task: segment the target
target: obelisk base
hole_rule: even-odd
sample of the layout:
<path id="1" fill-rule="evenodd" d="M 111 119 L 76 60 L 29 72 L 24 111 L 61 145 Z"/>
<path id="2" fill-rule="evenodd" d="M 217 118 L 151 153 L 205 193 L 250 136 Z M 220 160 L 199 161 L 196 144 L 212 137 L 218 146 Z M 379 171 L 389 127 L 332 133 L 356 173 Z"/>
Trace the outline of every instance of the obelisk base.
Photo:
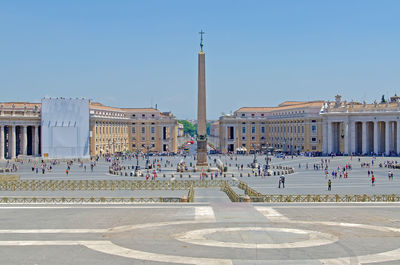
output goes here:
<path id="1" fill-rule="evenodd" d="M 207 140 L 205 139 L 197 139 L 197 157 L 196 166 L 199 167 L 208 167 L 207 158 Z"/>

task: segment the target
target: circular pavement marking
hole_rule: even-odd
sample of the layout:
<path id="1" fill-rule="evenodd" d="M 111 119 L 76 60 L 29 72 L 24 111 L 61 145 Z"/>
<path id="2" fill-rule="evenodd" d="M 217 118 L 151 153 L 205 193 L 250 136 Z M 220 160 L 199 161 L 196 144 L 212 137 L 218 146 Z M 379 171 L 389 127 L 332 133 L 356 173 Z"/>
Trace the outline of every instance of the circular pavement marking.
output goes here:
<path id="1" fill-rule="evenodd" d="M 217 228 L 194 230 L 188 232 L 177 234 L 173 237 L 178 240 L 188 243 L 207 246 L 218 247 L 241 248 L 273 249 L 280 248 L 300 248 L 318 246 L 334 243 L 339 240 L 337 237 L 329 234 L 315 231 L 299 229 L 267 227 L 234 227 L 232 228 Z M 230 242 L 218 241 L 205 238 L 205 235 L 214 233 L 225 232 L 236 232 L 238 231 L 267 231 L 286 233 L 290 233 L 308 235 L 310 239 L 296 242 L 280 243 L 266 243 L 264 244 L 248 243 Z"/>

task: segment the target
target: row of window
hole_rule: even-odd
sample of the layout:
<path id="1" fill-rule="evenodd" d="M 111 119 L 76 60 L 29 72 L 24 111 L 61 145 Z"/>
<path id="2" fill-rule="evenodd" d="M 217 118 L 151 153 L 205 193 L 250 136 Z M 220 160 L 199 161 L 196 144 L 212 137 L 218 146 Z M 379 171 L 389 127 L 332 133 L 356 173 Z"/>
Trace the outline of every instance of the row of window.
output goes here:
<path id="1" fill-rule="evenodd" d="M 152 135 L 153 134 L 155 133 L 155 127 L 150 127 L 150 131 Z M 146 127 L 141 127 L 141 133 L 144 134 L 145 134 L 146 130 Z M 136 134 L 136 127 L 132 127 L 132 134 Z"/>
<path id="2" fill-rule="evenodd" d="M 294 114 L 301 114 L 306 112 L 303 110 L 299 110 L 301 111 L 297 111 L 281 112 L 273 112 L 272 115 L 275 116 L 289 115 Z M 251 116 L 252 117 L 256 117 L 256 114 L 254 113 L 249 114 L 251 115 L 246 115 L 246 113 L 241 113 L 241 117 Z M 259 116 L 264 117 L 265 115 L 264 113 L 260 113 Z"/>
<path id="3" fill-rule="evenodd" d="M 141 141 L 146 141 L 146 137 L 141 137 Z M 151 141 L 155 141 L 155 137 L 151 137 L 151 139 L 150 137 Z M 136 141 L 136 137 L 132 137 L 132 141 Z"/>
<path id="4" fill-rule="evenodd" d="M 125 133 L 127 132 L 127 128 L 126 126 L 122 127 L 117 125 L 118 126 L 96 126 L 95 130 L 96 134 L 102 134 L 119 133 Z"/>
<path id="5" fill-rule="evenodd" d="M 254 134 L 256 133 L 256 128 L 257 127 L 253 126 L 251 128 L 251 133 Z M 260 131 L 263 135 L 265 132 L 265 127 L 263 126 L 261 128 L 260 126 Z M 246 134 L 246 128 L 244 125 L 242 128 L 242 134 Z"/>
<path id="6" fill-rule="evenodd" d="M 292 140 L 296 142 L 297 141 L 299 141 L 304 142 L 304 138 L 296 138 L 298 137 L 292 138 L 287 138 L 277 137 L 273 137 L 269 139 L 273 141 L 292 141 Z M 317 137 L 311 137 L 311 141 L 312 143 L 316 143 L 317 141 Z M 256 137 L 252 136 L 251 139 L 252 141 L 256 140 Z M 244 135 L 241 139 L 244 141 L 246 140 L 246 137 Z M 259 140 L 265 140 L 265 137 L 263 136 L 259 138 L 261 139 Z"/>

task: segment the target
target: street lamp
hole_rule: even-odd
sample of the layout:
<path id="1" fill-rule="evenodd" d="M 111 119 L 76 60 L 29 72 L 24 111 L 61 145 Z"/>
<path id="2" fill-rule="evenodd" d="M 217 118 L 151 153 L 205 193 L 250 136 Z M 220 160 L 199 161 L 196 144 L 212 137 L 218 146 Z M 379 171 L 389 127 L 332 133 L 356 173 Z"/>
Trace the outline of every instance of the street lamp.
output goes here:
<path id="1" fill-rule="evenodd" d="M 144 145 L 144 146 L 146 149 L 146 169 L 148 169 L 149 163 L 149 152 L 153 146 L 151 145 Z"/>
<path id="2" fill-rule="evenodd" d="M 252 168 L 256 168 L 257 166 L 256 150 L 255 146 L 256 148 L 256 145 L 254 144 L 252 144 L 253 149 L 254 153 L 253 161 L 252 166 Z"/>
<path id="3" fill-rule="evenodd" d="M 268 159 L 269 152 L 272 152 L 273 148 L 271 145 L 270 147 L 267 143 L 268 147 L 267 145 L 266 160 L 266 164 L 265 169 L 268 170 L 269 168 L 269 157 Z"/>

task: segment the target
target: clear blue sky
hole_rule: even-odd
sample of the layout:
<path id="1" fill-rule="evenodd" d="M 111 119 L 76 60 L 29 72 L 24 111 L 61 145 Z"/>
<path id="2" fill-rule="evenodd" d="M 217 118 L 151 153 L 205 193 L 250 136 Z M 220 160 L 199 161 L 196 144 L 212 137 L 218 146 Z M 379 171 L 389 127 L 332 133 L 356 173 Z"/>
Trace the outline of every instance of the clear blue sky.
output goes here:
<path id="1" fill-rule="evenodd" d="M 400 1 L 375 0 L 335 1 L 278 0 L 274 1 L 172 1 L 12 1 L 2 0 L 0 4 L 0 81 L 1 101 L 39 101 L 42 96 L 85 97 L 113 106 L 130 107 L 146 107 L 157 103 L 160 110 L 171 111 L 179 118 L 194 118 L 196 114 L 197 78 L 197 54 L 199 50 L 199 29 L 206 31 L 205 39 L 208 119 L 215 119 L 223 112 L 229 113 L 242 106 L 274 106 L 285 100 L 302 100 L 333 99 L 338 92 L 347 100 L 371 101 L 400 92 Z"/>

